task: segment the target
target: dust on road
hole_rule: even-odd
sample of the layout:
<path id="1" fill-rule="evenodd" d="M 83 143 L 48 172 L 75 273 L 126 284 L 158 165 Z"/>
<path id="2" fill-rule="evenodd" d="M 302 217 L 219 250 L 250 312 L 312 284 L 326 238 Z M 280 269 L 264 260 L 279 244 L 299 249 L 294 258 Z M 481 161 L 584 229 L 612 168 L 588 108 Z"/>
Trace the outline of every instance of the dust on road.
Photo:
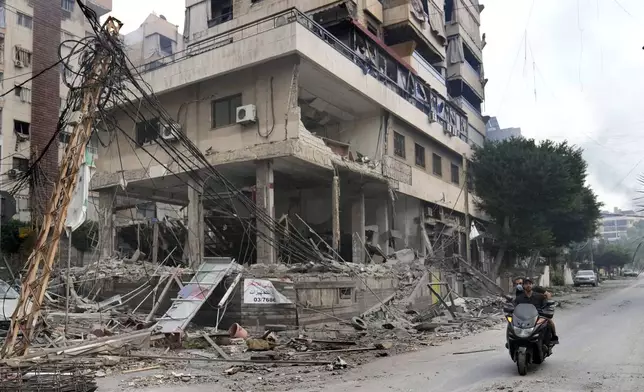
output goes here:
<path id="1" fill-rule="evenodd" d="M 138 386 L 140 391 L 157 392 L 173 391 L 196 392 L 206 388 L 211 391 L 297 391 L 301 392 L 346 391 L 435 391 L 473 392 L 500 391 L 524 392 L 577 391 L 644 391 L 644 380 L 640 374 L 644 368 L 644 346 L 639 332 L 644 322 L 644 306 L 638 298 L 644 296 L 644 282 L 628 281 L 610 281 L 597 288 L 583 288 L 556 294 L 563 307 L 555 317 L 562 341 L 545 364 L 530 369 L 527 377 L 518 377 L 516 368 L 504 347 L 504 326 L 475 335 L 450 340 L 439 346 L 426 347 L 407 354 L 378 359 L 372 358 L 363 366 L 329 372 L 322 369 L 300 368 L 286 368 L 250 369 L 238 378 L 238 382 L 231 383 L 219 374 L 213 376 L 212 369 L 205 365 L 192 369 L 192 374 L 211 375 L 210 379 L 199 385 Z M 98 391 L 111 392 L 121 390 L 124 380 L 103 380 Z M 475 353 L 458 355 L 453 353 L 479 351 Z"/>

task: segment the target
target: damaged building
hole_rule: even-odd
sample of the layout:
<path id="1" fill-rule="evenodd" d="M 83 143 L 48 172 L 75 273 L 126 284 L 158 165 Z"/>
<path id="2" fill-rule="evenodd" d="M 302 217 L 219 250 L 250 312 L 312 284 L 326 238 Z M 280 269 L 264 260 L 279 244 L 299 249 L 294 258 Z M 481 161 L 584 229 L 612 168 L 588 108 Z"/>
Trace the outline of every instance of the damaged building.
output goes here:
<path id="1" fill-rule="evenodd" d="M 284 251 L 292 235 L 307 240 L 323 258 L 381 265 L 394 254 L 398 261 L 409 262 L 417 258 L 460 256 L 482 270 L 486 269 L 486 255 L 476 241 L 470 241 L 470 226 L 485 217 L 475 208 L 475 198 L 468 186 L 466 171 L 473 146 L 485 142 L 485 123 L 480 109 L 484 98 L 482 51 L 485 44 L 479 32 L 481 6 L 477 0 L 304 0 L 223 1 L 186 0 L 185 29 L 181 48 L 137 68 L 173 121 L 169 123 L 140 112 L 134 117 L 117 107 L 112 112 L 123 133 L 98 128 L 101 139 L 112 141 L 100 150 L 91 189 L 99 194 L 100 255 L 108 259 L 117 251 L 119 216 L 137 206 L 148 206 L 135 217 L 138 222 L 180 221 L 186 236 L 180 239 L 182 257 L 196 270 L 210 257 L 225 257 L 244 265 L 249 278 L 281 280 L 286 274 L 280 264 L 303 263 L 294 251 Z M 343 318 L 363 313 L 397 291 L 400 275 L 392 273 L 362 278 L 348 271 L 337 276 L 305 269 L 274 285 L 290 302 L 328 309 L 341 304 Z M 176 161 L 191 159 L 168 152 L 158 141 L 174 143 L 178 131 L 187 136 L 227 182 L 210 177 L 196 161 L 187 172 Z M 258 312 L 261 305 L 249 303 L 243 291 L 233 295 L 238 322 L 248 321 L 243 312 Z M 300 324 L 298 311 L 284 311 L 272 319 L 268 310 L 264 322 Z M 253 201 L 257 211 L 238 201 L 241 196 Z M 218 287 L 212 303 L 229 294 Z M 310 320 L 325 321 L 325 317 L 309 315 Z M 247 225 L 253 225 L 257 232 L 249 233 Z M 221 209 L 224 200 L 231 209 Z"/>

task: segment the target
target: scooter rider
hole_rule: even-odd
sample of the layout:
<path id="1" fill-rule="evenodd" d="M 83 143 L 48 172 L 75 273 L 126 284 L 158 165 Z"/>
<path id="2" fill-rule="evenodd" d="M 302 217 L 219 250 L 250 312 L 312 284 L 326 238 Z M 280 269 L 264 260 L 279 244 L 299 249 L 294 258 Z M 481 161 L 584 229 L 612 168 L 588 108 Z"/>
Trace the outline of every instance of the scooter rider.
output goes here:
<path id="1" fill-rule="evenodd" d="M 523 292 L 523 277 L 519 277 L 514 279 L 514 286 L 515 296 L 517 296 Z M 546 297 L 546 299 L 551 299 L 552 295 L 551 293 L 544 288 L 540 286 L 533 286 L 533 291 L 540 294 L 544 294 Z"/>
<path id="2" fill-rule="evenodd" d="M 547 292 L 543 293 L 539 293 L 533 290 L 533 282 L 528 276 L 522 280 L 522 292 L 517 295 L 513 302 L 515 306 L 519 304 L 526 303 L 532 304 L 538 309 L 544 308 L 547 304 L 548 297 Z M 548 322 L 552 333 L 551 342 L 555 344 L 559 344 L 559 339 L 556 333 L 556 329 L 553 320 L 549 318 Z"/>

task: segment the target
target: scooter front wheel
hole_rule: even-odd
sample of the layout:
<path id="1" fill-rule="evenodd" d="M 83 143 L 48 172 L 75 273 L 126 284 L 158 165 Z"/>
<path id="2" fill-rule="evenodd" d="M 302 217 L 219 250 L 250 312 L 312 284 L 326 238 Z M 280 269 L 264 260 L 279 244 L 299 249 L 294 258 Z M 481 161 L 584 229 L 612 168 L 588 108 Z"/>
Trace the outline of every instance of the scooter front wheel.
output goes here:
<path id="1" fill-rule="evenodd" d="M 517 367 L 519 375 L 524 376 L 527 374 L 528 365 L 526 352 L 520 350 L 517 354 L 516 359 Z"/>

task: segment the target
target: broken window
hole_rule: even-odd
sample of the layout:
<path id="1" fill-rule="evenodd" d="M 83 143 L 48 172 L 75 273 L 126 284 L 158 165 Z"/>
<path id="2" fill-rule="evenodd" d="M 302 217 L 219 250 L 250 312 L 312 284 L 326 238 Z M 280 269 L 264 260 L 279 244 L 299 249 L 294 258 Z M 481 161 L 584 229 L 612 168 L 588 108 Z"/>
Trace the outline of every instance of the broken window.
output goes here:
<path id="1" fill-rule="evenodd" d="M 233 19 L 233 4 L 232 0 L 210 0 L 210 13 L 208 22 L 209 28 L 225 22 L 229 21 Z"/>
<path id="2" fill-rule="evenodd" d="M 406 157 L 405 152 L 405 137 L 402 135 L 396 132 L 394 132 L 394 154 L 399 157 L 404 158 Z"/>
<path id="3" fill-rule="evenodd" d="M 159 134 L 159 130 L 160 122 L 158 118 L 155 118 L 143 121 L 137 123 L 135 127 L 136 136 L 135 139 L 138 145 L 141 146 L 154 142 L 157 138 Z"/>
<path id="4" fill-rule="evenodd" d="M 162 35 L 159 35 L 159 37 L 160 51 L 164 54 L 169 55 L 173 54 L 173 43 L 172 39 Z"/>
<path id="5" fill-rule="evenodd" d="M 30 132 L 30 123 L 17 120 L 14 120 L 14 132 L 19 135 L 25 136 L 29 136 Z"/>
<path id="6" fill-rule="evenodd" d="M 230 125 L 236 123 L 236 109 L 242 105 L 242 94 L 236 94 L 238 95 L 231 96 L 216 100 L 212 102 L 212 128 L 218 128 Z"/>
<path id="7" fill-rule="evenodd" d="M 32 62 L 32 52 L 17 45 L 14 49 L 14 62 L 15 66 L 19 68 L 26 67 L 30 67 Z"/>
<path id="8" fill-rule="evenodd" d="M 31 16 L 18 12 L 17 13 L 17 21 L 18 25 L 31 29 L 33 29 L 33 19 Z"/>
<path id="9" fill-rule="evenodd" d="M 13 157 L 13 163 L 12 168 L 19 171 L 23 172 L 27 172 L 28 171 L 30 166 L 29 161 L 28 159 L 23 158 Z"/>
<path id="10" fill-rule="evenodd" d="M 426 167 L 425 156 L 425 148 L 422 146 L 416 143 L 415 146 L 415 164 L 419 166 L 424 168 Z"/>
<path id="11" fill-rule="evenodd" d="M 16 85 L 14 88 L 14 92 L 15 96 L 20 98 L 21 102 L 27 103 L 31 103 L 31 91 L 29 88 L 22 86 Z"/>
<path id="12" fill-rule="evenodd" d="M 451 182 L 458 185 L 460 182 L 460 176 L 459 167 L 455 164 L 452 163 L 451 166 Z"/>
<path id="13" fill-rule="evenodd" d="M 436 153 L 432 154 L 432 158 L 433 174 L 440 176 L 442 176 L 442 160 L 441 156 L 437 155 Z"/>
<path id="14" fill-rule="evenodd" d="M 339 291 L 339 298 L 342 299 L 353 299 L 353 289 L 351 288 L 340 288 Z"/>

